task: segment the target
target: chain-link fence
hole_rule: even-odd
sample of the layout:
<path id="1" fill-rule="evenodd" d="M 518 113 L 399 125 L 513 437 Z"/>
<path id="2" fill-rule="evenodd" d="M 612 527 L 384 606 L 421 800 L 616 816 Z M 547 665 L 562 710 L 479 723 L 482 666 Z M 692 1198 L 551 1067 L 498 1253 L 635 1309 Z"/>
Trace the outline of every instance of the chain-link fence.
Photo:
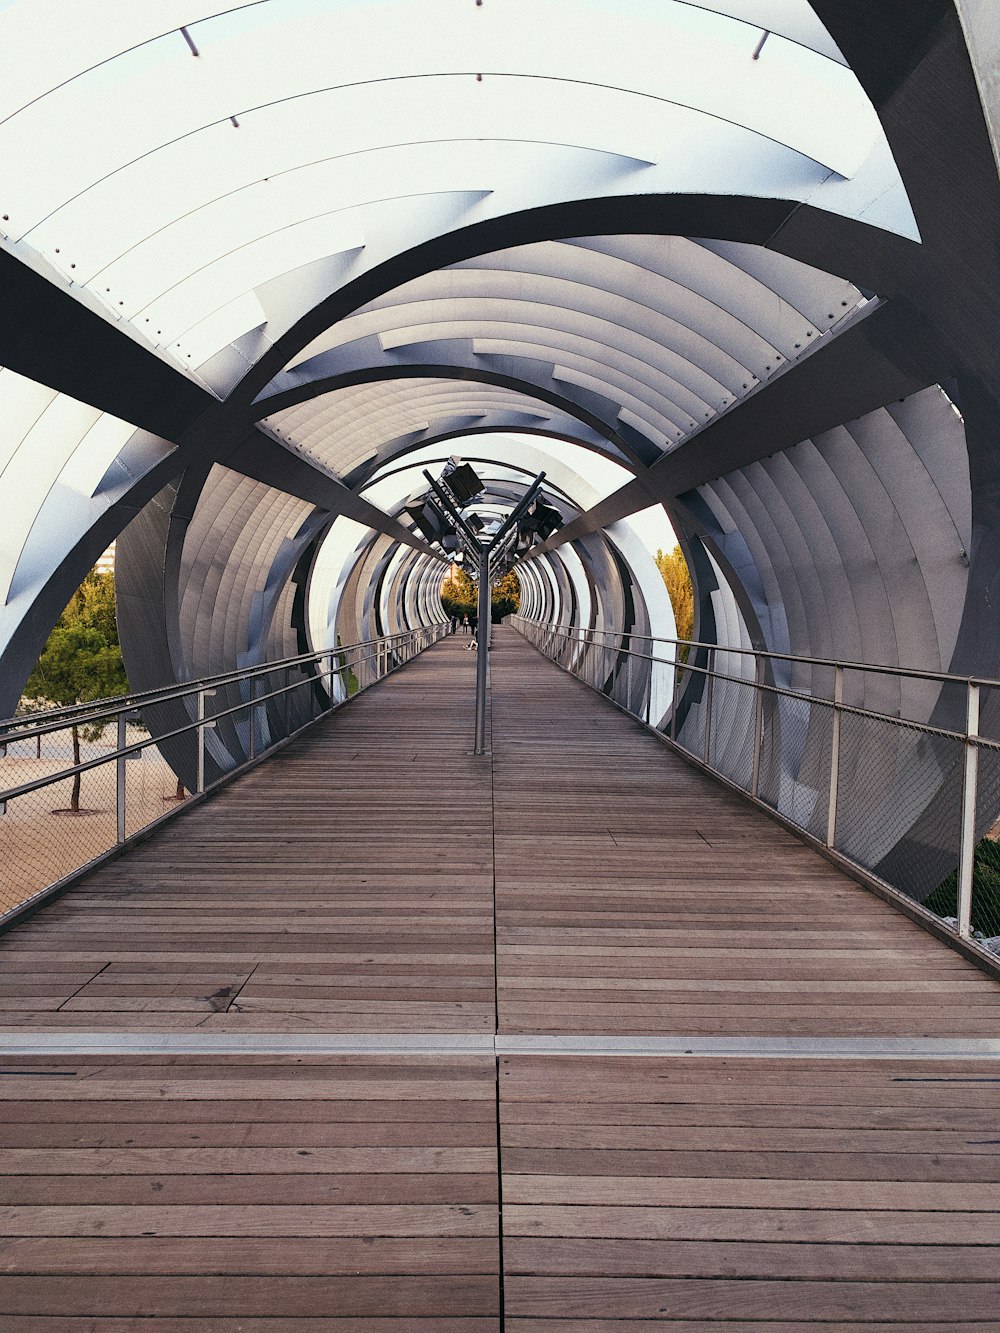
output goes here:
<path id="1" fill-rule="evenodd" d="M 0 722 L 0 921 L 29 901 L 104 856 L 283 741 L 393 671 L 441 637 L 447 627 L 441 625 L 239 671 L 172 689 L 66 709 L 33 713 Z"/>
<path id="2" fill-rule="evenodd" d="M 546 625 L 515 616 L 511 621 L 530 642 L 626 711 L 655 726 L 708 767 L 862 869 L 919 904 L 957 932 L 1000 955 L 1000 682 L 759 652 L 753 650 Z M 667 682 L 665 706 L 651 702 L 660 682 Z"/>

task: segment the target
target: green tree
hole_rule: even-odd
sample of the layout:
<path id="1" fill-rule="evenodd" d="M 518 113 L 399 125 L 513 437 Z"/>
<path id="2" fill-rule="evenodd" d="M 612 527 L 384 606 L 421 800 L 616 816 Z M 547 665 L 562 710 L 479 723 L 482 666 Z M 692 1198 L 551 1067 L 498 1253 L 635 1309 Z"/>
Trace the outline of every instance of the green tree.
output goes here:
<path id="1" fill-rule="evenodd" d="M 991 938 L 1000 935 L 1000 843 L 985 836 L 977 845 L 974 852 L 971 910 L 972 916 L 971 924 L 974 936 Z M 943 917 L 956 917 L 958 912 L 957 883 L 957 871 L 950 874 L 923 902 L 923 906 Z"/>
<path id="2" fill-rule="evenodd" d="M 24 693 L 28 706 L 71 706 L 127 693 L 128 689 L 116 625 L 114 574 L 94 570 L 88 574 L 55 625 L 26 684 Z M 80 739 L 96 740 L 104 730 L 102 726 L 81 728 L 74 723 L 72 731 L 74 765 L 80 764 Z M 76 814 L 80 809 L 81 773 L 74 774 L 70 808 Z"/>
<path id="3" fill-rule="evenodd" d="M 492 589 L 491 615 L 494 623 L 498 623 L 509 614 L 515 613 L 520 609 L 521 591 L 518 575 L 512 570 L 510 570 L 494 582 Z"/>
<path id="4" fill-rule="evenodd" d="M 451 574 L 443 581 L 440 594 L 445 613 L 449 616 L 456 615 L 461 619 L 464 615 L 474 616 L 477 611 L 478 588 L 476 583 L 465 570 L 453 565 Z"/>
<path id="5" fill-rule="evenodd" d="M 451 615 L 475 617 L 478 613 L 478 583 L 463 569 L 454 566 L 452 574 L 443 581 L 440 596 L 446 615 Z M 491 590 L 491 616 L 494 623 L 498 623 L 503 617 L 518 610 L 520 606 L 520 584 L 515 572 L 511 570 L 496 580 Z"/>
<path id="6" fill-rule="evenodd" d="M 671 553 L 665 554 L 662 549 L 657 551 L 655 561 L 666 586 L 671 602 L 677 627 L 677 638 L 687 640 L 692 637 L 694 622 L 694 601 L 691 577 L 679 545 L 676 545 Z M 680 654 L 682 660 L 686 662 L 688 650 L 684 648 Z"/>

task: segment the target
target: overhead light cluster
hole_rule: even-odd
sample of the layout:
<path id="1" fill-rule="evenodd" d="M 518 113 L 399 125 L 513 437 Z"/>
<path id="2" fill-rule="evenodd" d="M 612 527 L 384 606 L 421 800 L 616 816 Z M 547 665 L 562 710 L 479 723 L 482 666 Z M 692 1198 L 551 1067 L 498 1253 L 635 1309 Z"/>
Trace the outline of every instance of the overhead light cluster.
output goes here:
<path id="1" fill-rule="evenodd" d="M 460 512 L 485 491 L 485 485 L 471 465 L 453 456 L 437 479 L 424 470 L 431 490 L 414 493 L 403 508 L 414 526 L 431 545 L 435 545 L 455 562 L 460 562 L 463 554 L 477 564 L 485 552 L 489 553 L 492 566 L 506 568 L 519 556 L 524 555 L 536 543 L 544 542 L 564 525 L 560 512 L 541 498 L 539 487 L 544 473 L 540 476 L 506 519 L 472 512 L 465 514 Z"/>
<path id="2" fill-rule="evenodd" d="M 520 552 L 523 543 L 523 550 L 528 550 L 535 540 L 543 542 L 563 527 L 563 519 L 556 509 L 537 498 L 518 522 L 518 543 Z"/>
<path id="3" fill-rule="evenodd" d="M 442 472 L 441 479 L 459 505 L 463 506 L 484 492 L 484 484 L 470 464 L 464 463 L 456 457 L 452 457 Z"/>

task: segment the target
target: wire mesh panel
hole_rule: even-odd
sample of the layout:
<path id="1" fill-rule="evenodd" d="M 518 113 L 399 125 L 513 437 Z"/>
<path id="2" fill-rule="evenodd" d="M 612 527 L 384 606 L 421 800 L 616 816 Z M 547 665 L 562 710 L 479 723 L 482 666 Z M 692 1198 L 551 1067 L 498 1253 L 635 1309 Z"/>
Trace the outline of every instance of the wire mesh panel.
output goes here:
<path id="1" fill-rule="evenodd" d="M 763 736 L 759 786 L 759 798 L 814 836 L 825 841 L 828 815 L 833 719 L 833 710 L 826 703 L 766 690 L 764 694 Z"/>
<path id="2" fill-rule="evenodd" d="M 613 656 L 609 676 L 609 695 L 621 708 L 628 708 L 629 678 L 631 659 L 628 654 L 616 651 Z"/>
<path id="3" fill-rule="evenodd" d="M 748 792 L 752 784 L 754 753 L 754 732 L 757 690 L 752 682 L 716 679 L 713 692 L 712 765 L 720 773 Z"/>
<path id="4" fill-rule="evenodd" d="M 957 866 L 960 839 L 963 742 L 886 721 L 844 713 L 841 725 L 841 758 L 835 848 L 909 896 L 934 907 L 930 895 Z"/>
<path id="5" fill-rule="evenodd" d="M 981 745 L 977 750 L 978 783 L 971 907 L 971 928 L 974 937 L 983 939 L 996 952 L 1000 953 L 1000 820 L 996 817 L 1000 804 L 1000 750 Z M 942 883 L 928 904 L 943 917 L 957 916 L 957 875 L 950 875 Z"/>
<path id="6" fill-rule="evenodd" d="M 681 713 L 675 739 L 685 749 L 700 758 L 704 755 L 705 727 L 705 698 L 689 702 Z"/>
<path id="7" fill-rule="evenodd" d="M 629 683 L 628 708 L 629 712 L 645 721 L 649 710 L 651 671 L 652 669 L 647 651 L 645 655 L 632 657 Z"/>
<path id="8" fill-rule="evenodd" d="M 112 758 L 75 776 L 64 778 L 9 800 L 0 819 L 0 864 L 2 868 L 0 911 L 7 911 L 115 846 L 117 839 L 116 761 Z M 75 748 L 71 728 L 41 736 L 41 757 L 34 740 L 8 745 L 6 755 L 0 761 L 0 783 L 4 790 L 64 771 L 75 764 Z M 115 747 L 93 728 L 86 734 L 76 736 L 81 763 L 113 753 Z"/>
<path id="9" fill-rule="evenodd" d="M 133 835 L 190 798 L 190 792 L 167 761 L 159 745 L 145 744 L 143 748 L 128 754 L 122 764 L 124 787 L 125 837 Z M 126 730 L 126 743 L 130 745 L 149 741 L 149 732 L 142 720 L 142 715 L 140 711 L 129 720 Z"/>

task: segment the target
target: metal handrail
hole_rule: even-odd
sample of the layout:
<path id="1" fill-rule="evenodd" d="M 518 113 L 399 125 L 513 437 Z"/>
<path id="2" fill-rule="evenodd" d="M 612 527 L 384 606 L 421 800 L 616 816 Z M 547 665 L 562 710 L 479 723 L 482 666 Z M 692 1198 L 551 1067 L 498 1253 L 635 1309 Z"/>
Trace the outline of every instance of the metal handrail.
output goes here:
<path id="1" fill-rule="evenodd" d="M 789 698 L 832 710 L 832 727 L 825 837 L 817 841 L 833 851 L 837 832 L 841 749 L 841 718 L 846 715 L 954 741 L 962 746 L 962 790 L 959 844 L 957 850 L 956 931 L 964 939 L 971 938 L 972 895 L 978 804 L 980 750 L 1000 751 L 1000 739 L 980 735 L 980 695 L 982 688 L 1000 688 L 1000 680 L 876 664 L 858 663 L 614 630 L 573 628 L 514 616 L 511 621 L 541 650 L 594 688 L 606 692 L 579 669 L 588 648 L 626 661 L 626 703 L 622 704 L 615 697 L 615 685 L 608 687 L 616 704 L 658 732 L 669 725 L 669 739 L 710 771 L 731 781 L 712 761 L 713 696 L 716 681 L 754 689 L 752 776 L 748 787 L 737 786 L 757 802 L 765 728 L 763 701 L 768 696 Z M 937 685 L 957 684 L 965 691 L 965 727 L 961 731 L 844 702 L 844 675 L 853 671 L 920 680 Z M 701 675 L 706 682 L 703 700 L 702 754 L 696 754 L 678 740 L 676 693 L 669 710 L 669 724 L 651 716 L 652 690 L 647 691 L 639 712 L 632 708 L 632 659 L 673 670 L 676 675 Z M 769 659 L 833 669 L 833 698 L 765 682 L 762 667 Z M 755 676 L 735 676 L 715 669 L 716 655 L 732 653 L 755 659 Z M 673 646 L 672 656 L 664 658 L 625 645 L 631 639 Z M 708 656 L 706 666 L 680 662 L 677 648 L 703 648 Z M 559 658 L 558 640 L 581 651 L 571 666 Z M 869 869 L 838 850 L 837 855 L 870 875 Z M 595 642 L 596 635 L 615 642 Z M 796 820 L 787 818 L 797 828 L 805 827 Z"/>
<path id="2" fill-rule="evenodd" d="M 0 744 L 8 744 L 63 730 L 69 725 L 86 726 L 110 721 L 125 707 L 136 708 L 172 702 L 203 689 L 215 688 L 265 675 L 275 670 L 314 664 L 333 654 L 344 654 L 374 644 L 391 644 L 408 639 L 423 630 L 413 630 L 290 657 L 200 678 L 182 685 L 167 687 L 57 708 L 0 720 Z M 428 628 L 443 629 L 446 622 Z"/>
<path id="3" fill-rule="evenodd" d="M 126 695 L 114 700 L 46 712 L 43 723 L 31 722 L 0 733 L 0 745 L 8 746 L 79 726 L 117 724 L 117 745 L 100 754 L 0 791 L 0 829 L 18 799 L 105 765 L 115 765 L 115 815 L 112 835 L 96 855 L 82 848 L 48 872 L 62 875 L 51 883 L 23 881 L 7 910 L 0 907 L 0 928 L 6 927 L 151 830 L 180 813 L 186 804 L 144 820 L 129 833 L 127 815 L 127 760 L 152 747 L 194 734 L 195 752 L 187 757 L 196 778 L 187 801 L 198 799 L 248 769 L 305 728 L 327 716 L 447 634 L 446 621 L 412 630 L 260 664 L 187 682 L 181 686 Z M 130 717 L 144 709 L 194 700 L 195 719 L 156 735 L 129 741 L 126 730 Z M 249 735 L 220 761 L 215 754 L 217 772 L 206 781 L 207 733 L 224 720 L 241 713 L 249 717 Z M 288 710 L 276 730 L 266 707 L 269 702 L 303 689 L 310 691 L 301 713 L 290 721 Z M 206 705 L 220 688 L 250 682 L 249 697 L 210 714 Z M 275 672 L 286 672 L 286 683 L 258 694 L 252 683 Z M 14 842 L 4 865 L 9 875 L 20 875 L 19 844 Z M 356 684 L 356 690 L 345 689 L 346 698 L 336 698 L 333 677 Z M 263 708 L 265 745 L 258 745 L 258 719 Z M 326 698 L 311 696 L 314 686 L 326 684 Z M 31 867 L 31 854 L 26 845 L 26 865 Z"/>
<path id="4" fill-rule="evenodd" d="M 752 685 L 766 693 L 808 702 L 817 706 L 834 708 L 843 713 L 960 741 L 968 740 L 985 748 L 1000 750 L 1000 740 L 919 721 L 821 696 L 813 693 L 733 675 L 673 658 L 663 658 L 620 645 L 590 644 L 592 647 L 655 664 L 733 684 Z M 785 660 L 783 655 L 745 649 L 732 648 L 723 644 L 702 644 L 688 640 L 669 640 L 660 638 L 653 641 L 682 645 L 703 646 L 718 653 L 739 653 L 757 658 L 780 657 Z M 518 616 L 511 616 L 512 622 L 518 621 L 536 628 L 544 628 L 546 633 L 563 635 L 567 640 L 587 646 L 587 639 L 573 639 L 573 633 L 564 627 L 547 625 Z M 967 677 L 935 675 L 928 673 L 926 679 L 935 683 L 945 680 L 963 685 L 993 685 L 1000 689 L 1000 680 L 993 681 Z M 794 661 L 829 666 L 842 670 L 860 669 L 858 664 L 797 657 Z M 652 638 L 648 635 L 624 633 L 618 637 Z M 586 635 L 595 632 L 611 635 L 612 631 L 587 631 Z M 878 667 L 879 672 L 888 673 L 890 668 Z M 899 671 L 912 677 L 919 673 Z"/>
<path id="5" fill-rule="evenodd" d="M 401 645 L 414 643 L 430 632 L 437 638 L 446 626 L 441 624 L 350 645 L 276 661 L 187 683 L 181 688 L 122 696 L 116 700 L 102 701 L 102 709 L 83 715 L 62 716 L 60 722 L 0 736 L 0 744 L 5 746 L 75 726 L 104 725 L 138 709 L 190 698 L 202 699 L 223 685 L 252 680 L 277 671 L 328 660 L 341 659 L 336 666 L 271 691 L 163 733 L 130 743 L 93 758 L 4 790 L 0 790 L 0 812 L 7 802 L 119 759 L 127 758 L 147 748 L 193 732 L 202 732 L 226 717 L 258 708 L 269 700 L 349 670 L 354 666 L 397 650 Z M 333 704 L 328 712 L 341 705 Z"/>
<path id="6" fill-rule="evenodd" d="M 762 649 L 747 648 L 715 642 L 664 637 L 638 631 L 607 630 L 595 627 L 575 630 L 515 615 L 510 618 L 543 628 L 548 632 L 564 634 L 569 637 L 580 633 L 622 639 L 633 638 L 674 645 L 679 648 L 701 648 L 757 658 L 854 671 L 938 682 L 971 683 L 984 687 L 1000 688 L 1000 678 L 931 671 L 919 668 L 909 668 L 887 664 L 864 663 L 851 660 L 813 657 Z M 685 670 L 700 670 L 688 663 L 676 662 L 677 668 Z"/>

